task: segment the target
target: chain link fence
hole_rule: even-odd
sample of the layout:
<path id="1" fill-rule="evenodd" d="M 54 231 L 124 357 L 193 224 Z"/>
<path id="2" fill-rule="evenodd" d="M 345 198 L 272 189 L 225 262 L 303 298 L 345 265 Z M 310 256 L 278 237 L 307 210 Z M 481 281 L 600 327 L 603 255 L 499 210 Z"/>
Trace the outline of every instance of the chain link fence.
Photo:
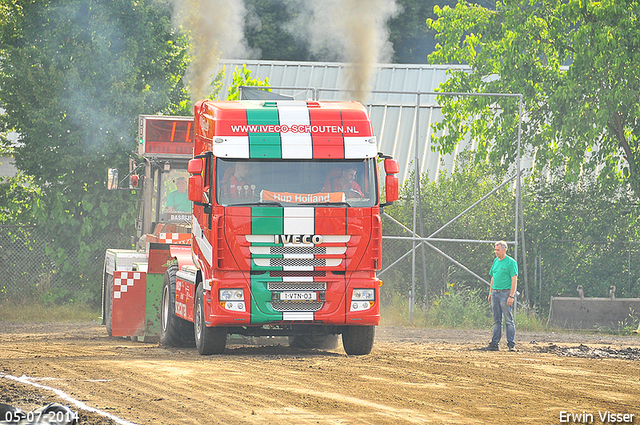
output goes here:
<path id="1" fill-rule="evenodd" d="M 489 288 L 486 284 L 426 244 L 408 239 L 395 239 L 399 237 L 411 238 L 411 232 L 387 217 L 383 219 L 383 268 L 379 274 L 384 283 L 381 295 L 383 305 L 391 302 L 394 297 L 413 298 L 417 307 L 426 308 L 430 302 L 455 286 L 469 288 Z M 488 270 L 493 260 L 493 244 L 453 242 L 442 242 L 431 242 L 429 243 L 483 278 L 488 279 Z"/>
<path id="2" fill-rule="evenodd" d="M 111 233 L 93 236 L 85 242 L 94 248 L 87 262 L 81 260 L 78 247 L 53 242 L 44 231 L 35 227 L 13 226 L 0 226 L 0 299 L 16 301 L 67 301 L 71 299 L 87 301 L 99 305 L 104 256 L 107 248 L 130 248 L 130 236 Z M 522 272 L 519 281 L 520 301 L 528 300 L 530 304 L 543 312 L 547 309 L 551 296 L 577 296 L 576 285 L 583 285 L 586 297 L 609 297 L 609 286 L 616 286 L 616 297 L 640 297 L 640 244 L 606 242 L 585 244 L 576 240 L 561 240 L 535 241 L 527 240 L 528 289 L 524 284 L 522 253 L 518 259 Z M 427 307 L 429 302 L 454 287 L 488 290 L 486 284 L 429 247 L 416 242 L 416 250 L 412 240 L 383 238 L 383 269 L 379 274 L 384 283 L 381 295 L 383 304 L 389 304 L 395 296 L 409 299 L 413 296 L 417 307 Z M 488 279 L 488 271 L 494 256 L 492 244 L 449 242 L 433 242 L 434 245 L 481 277 Z M 410 232 L 388 218 L 383 217 L 384 235 L 411 237 Z M 47 252 L 47 247 L 66 250 L 66 264 L 58 264 Z"/>
<path id="3" fill-rule="evenodd" d="M 53 302 L 84 301 L 95 305 L 99 305 L 105 249 L 110 248 L 130 248 L 130 236 L 115 233 L 95 234 L 87 239 L 83 248 L 53 240 L 44 230 L 34 226 L 22 226 L 0 225 L 0 269 L 2 273 L 0 280 L 0 300 L 10 300 L 18 303 L 30 301 Z M 59 256 L 49 255 L 63 249 L 65 259 L 62 264 Z M 88 246 L 92 248 L 88 256 L 86 252 Z"/>
<path id="4" fill-rule="evenodd" d="M 527 285 L 524 278 L 524 258 L 521 250 L 518 257 L 520 275 L 518 281 L 519 301 L 528 305 L 543 315 L 547 314 L 551 296 L 578 297 L 577 286 L 583 285 L 585 297 L 609 297 L 610 286 L 615 286 L 616 298 L 640 298 L 640 243 L 607 241 L 591 242 L 577 239 L 565 240 L 533 240 L 532 235 L 526 235 Z M 411 237 L 411 233 L 388 218 L 383 218 L 383 269 L 379 274 L 384 283 L 381 294 L 383 306 L 398 296 L 409 300 L 414 297 L 416 308 L 425 308 L 438 297 L 454 288 L 479 289 L 488 295 L 488 285 L 431 248 L 417 241 L 414 260 L 414 241 L 396 239 L 390 236 Z M 437 241 L 431 244 L 465 266 L 472 272 L 489 281 L 488 273 L 494 258 L 492 243 L 470 243 Z M 509 255 L 515 255 L 511 246 Z"/>

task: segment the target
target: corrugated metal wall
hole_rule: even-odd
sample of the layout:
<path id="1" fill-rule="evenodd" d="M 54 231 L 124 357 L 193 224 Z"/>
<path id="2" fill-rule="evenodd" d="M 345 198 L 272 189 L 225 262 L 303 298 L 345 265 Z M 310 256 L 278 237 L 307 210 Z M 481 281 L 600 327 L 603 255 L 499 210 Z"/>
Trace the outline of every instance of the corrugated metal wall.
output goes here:
<path id="1" fill-rule="evenodd" d="M 416 114 L 417 97 L 416 92 L 433 92 L 447 77 L 447 69 L 466 69 L 460 66 L 443 66 L 392 64 L 380 64 L 376 70 L 371 94 L 364 104 L 369 110 L 378 142 L 379 151 L 391 155 L 400 162 L 400 181 L 407 179 L 412 168 L 412 162 L 416 156 L 416 140 L 418 144 L 417 152 L 422 173 L 428 171 L 430 177 L 433 181 L 439 172 L 452 169 L 455 154 L 443 156 L 431 151 L 431 124 L 442 119 L 439 105 L 435 101 L 435 95 L 420 95 L 420 114 Z M 242 61 L 221 61 L 218 70 L 225 66 L 224 91 L 220 98 L 226 98 L 227 94 L 226 89 L 231 83 L 233 71 L 245 64 L 253 77 L 263 80 L 268 78 L 271 87 L 292 87 L 303 88 L 312 87 L 318 90 L 318 100 L 349 100 L 349 93 L 344 91 L 345 71 L 346 63 L 311 62 Z M 311 99 L 313 95 L 309 90 L 272 90 L 284 95 L 291 95 L 298 99 Z M 416 128 L 420 134 L 416 139 Z"/>

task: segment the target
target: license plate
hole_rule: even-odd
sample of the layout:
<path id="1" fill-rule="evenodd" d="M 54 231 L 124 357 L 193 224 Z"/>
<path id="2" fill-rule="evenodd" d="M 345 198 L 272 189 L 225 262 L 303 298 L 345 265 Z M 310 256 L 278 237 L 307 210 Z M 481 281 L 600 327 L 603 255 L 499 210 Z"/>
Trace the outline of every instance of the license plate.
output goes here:
<path id="1" fill-rule="evenodd" d="M 313 301 L 317 300 L 317 292 L 299 291 L 301 292 L 280 292 L 279 299 L 282 301 Z"/>

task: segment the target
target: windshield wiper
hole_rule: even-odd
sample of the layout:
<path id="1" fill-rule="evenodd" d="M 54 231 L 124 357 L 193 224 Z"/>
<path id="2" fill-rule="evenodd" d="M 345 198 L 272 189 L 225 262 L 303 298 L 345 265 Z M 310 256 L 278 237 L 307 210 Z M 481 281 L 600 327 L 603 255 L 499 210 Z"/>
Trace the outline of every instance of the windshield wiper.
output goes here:
<path id="1" fill-rule="evenodd" d="M 242 206 L 244 207 L 249 206 L 276 206 L 283 207 L 282 203 L 275 201 L 260 201 L 256 202 L 240 203 L 227 205 L 227 207 L 231 207 Z"/>
<path id="2" fill-rule="evenodd" d="M 311 206 L 342 206 L 351 207 L 352 205 L 347 202 L 319 202 L 315 203 L 305 203 L 300 205 Z"/>

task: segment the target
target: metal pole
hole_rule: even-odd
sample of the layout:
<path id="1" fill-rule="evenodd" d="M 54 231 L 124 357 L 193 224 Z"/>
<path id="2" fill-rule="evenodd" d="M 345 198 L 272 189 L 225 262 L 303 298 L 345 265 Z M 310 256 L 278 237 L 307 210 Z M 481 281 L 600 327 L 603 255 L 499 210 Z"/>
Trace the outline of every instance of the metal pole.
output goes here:
<path id="1" fill-rule="evenodd" d="M 419 149 L 418 145 L 419 137 L 416 131 L 414 151 L 415 155 L 414 164 L 415 169 L 414 174 L 414 192 L 413 215 L 413 235 L 416 236 L 417 218 L 417 207 L 420 195 L 418 191 L 420 175 L 419 160 Z M 415 239 L 412 243 L 413 247 L 412 252 L 412 281 L 409 310 L 409 315 L 410 323 L 413 323 L 413 315 L 415 307 L 416 289 L 415 278 L 416 280 L 416 242 Z M 420 96 L 418 92 L 417 95 L 415 118 L 416 123 L 420 100 Z"/>
<path id="2" fill-rule="evenodd" d="M 629 290 L 627 297 L 631 297 L 631 285 L 632 281 L 631 268 L 631 245 L 629 245 L 628 252 L 628 274 L 629 278 L 628 287 L 628 292 Z"/>
<path id="3" fill-rule="evenodd" d="M 519 245 L 518 241 L 519 219 L 519 214 L 521 205 L 521 166 L 520 162 L 521 148 L 521 132 L 522 110 L 522 95 L 519 95 L 518 99 L 519 101 L 518 106 L 519 110 L 518 117 L 517 151 L 517 158 L 516 163 L 517 171 L 515 209 L 515 253 L 514 257 L 517 262 Z M 514 319 L 517 313 L 517 302 L 514 303 Z M 517 292 L 516 290 L 515 299 L 517 301 Z"/>
<path id="4" fill-rule="evenodd" d="M 385 213 L 383 213 L 393 221 L 399 225 L 404 229 L 412 233 L 412 238 L 406 237 L 386 237 L 392 239 L 413 239 L 414 241 L 419 240 L 423 243 L 427 245 L 448 259 L 486 284 L 489 285 L 489 282 L 485 279 L 481 277 L 445 253 L 434 246 L 428 243 L 426 238 L 422 238 L 418 235 L 413 232 L 408 228 L 394 218 Z M 489 241 L 480 241 L 483 242 L 491 242 Z M 449 241 L 448 239 L 445 240 Z M 380 275 L 381 273 L 377 274 Z"/>
<path id="5" fill-rule="evenodd" d="M 518 194 L 520 209 L 521 233 L 523 260 L 523 271 L 527 304 L 528 303 L 530 306 L 530 296 L 527 267 L 526 254 L 525 227 L 523 208 L 522 192 L 521 183 L 522 178 L 521 163 L 521 129 L 523 116 L 524 112 L 523 95 L 519 95 L 518 99 L 519 103 L 518 138 L 517 136 L 518 144 L 518 158 L 517 163 L 519 176 L 518 179 Z"/>
<path id="6" fill-rule="evenodd" d="M 473 204 L 467 208 L 462 212 L 448 222 L 429 236 L 430 237 L 434 236 L 441 231 L 447 227 L 465 214 L 470 210 L 496 192 L 507 184 L 517 176 L 517 174 L 506 180 L 498 186 L 482 197 Z"/>
<path id="7" fill-rule="evenodd" d="M 419 245 L 422 259 L 422 272 L 424 291 L 423 306 L 423 310 L 425 310 L 427 306 L 429 297 L 428 296 L 428 288 L 426 270 L 426 256 L 424 244 L 420 243 Z M 416 155 L 419 155 L 419 146 L 421 141 L 420 136 L 420 111 L 421 97 L 419 91 L 417 95 L 416 116 Z M 418 207 L 420 223 L 420 234 L 424 234 L 424 219 L 422 206 L 421 191 L 420 178 L 418 178 Z"/>

